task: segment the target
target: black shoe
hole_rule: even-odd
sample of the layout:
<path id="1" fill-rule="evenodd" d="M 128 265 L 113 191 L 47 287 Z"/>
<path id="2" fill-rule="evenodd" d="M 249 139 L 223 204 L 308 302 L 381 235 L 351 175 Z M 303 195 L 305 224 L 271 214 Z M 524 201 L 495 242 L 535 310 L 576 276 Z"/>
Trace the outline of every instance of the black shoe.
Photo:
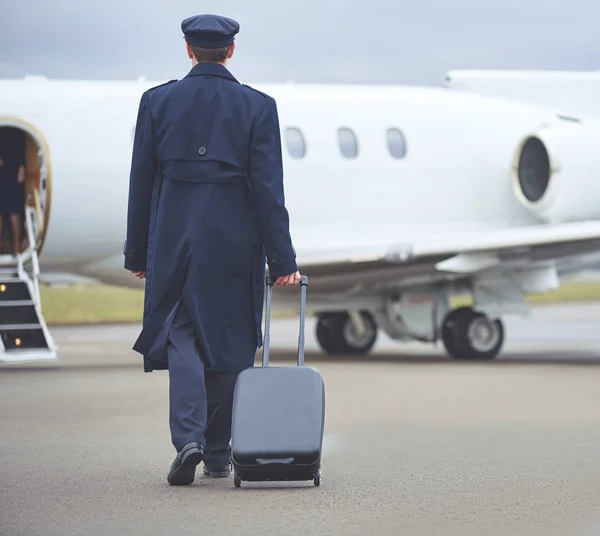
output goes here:
<path id="1" fill-rule="evenodd" d="M 229 476 L 231 471 L 231 465 L 227 465 L 225 468 L 215 471 L 210 471 L 204 464 L 203 471 L 203 475 L 212 478 L 224 478 Z"/>
<path id="2" fill-rule="evenodd" d="M 197 442 L 192 442 L 185 445 L 178 453 L 170 468 L 167 478 L 169 484 L 174 485 L 188 485 L 194 482 L 195 477 L 196 467 L 203 459 L 203 449 L 201 444 Z"/>

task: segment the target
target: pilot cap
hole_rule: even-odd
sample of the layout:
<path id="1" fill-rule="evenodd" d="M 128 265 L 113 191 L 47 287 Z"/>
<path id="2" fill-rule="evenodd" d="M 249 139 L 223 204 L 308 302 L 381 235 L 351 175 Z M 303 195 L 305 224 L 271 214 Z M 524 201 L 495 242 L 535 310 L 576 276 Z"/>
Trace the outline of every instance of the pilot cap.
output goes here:
<path id="1" fill-rule="evenodd" d="M 224 47 L 230 45 L 234 42 L 234 37 L 239 31 L 239 23 L 232 19 L 226 17 L 208 14 L 188 17 L 182 21 L 181 26 L 186 42 L 192 46 L 209 49 L 214 49 Z"/>

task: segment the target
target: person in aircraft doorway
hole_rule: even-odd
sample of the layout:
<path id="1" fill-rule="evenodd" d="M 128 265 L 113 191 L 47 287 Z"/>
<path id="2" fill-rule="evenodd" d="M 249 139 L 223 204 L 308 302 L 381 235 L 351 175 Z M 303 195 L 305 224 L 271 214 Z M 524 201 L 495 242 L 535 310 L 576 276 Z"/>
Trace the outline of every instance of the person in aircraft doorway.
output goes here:
<path id="1" fill-rule="evenodd" d="M 19 255 L 21 244 L 22 218 L 24 213 L 25 203 L 25 135 L 21 130 L 11 127 L 0 128 L 0 239 L 2 235 L 2 221 L 8 216 L 12 232 L 11 246 L 13 255 Z"/>

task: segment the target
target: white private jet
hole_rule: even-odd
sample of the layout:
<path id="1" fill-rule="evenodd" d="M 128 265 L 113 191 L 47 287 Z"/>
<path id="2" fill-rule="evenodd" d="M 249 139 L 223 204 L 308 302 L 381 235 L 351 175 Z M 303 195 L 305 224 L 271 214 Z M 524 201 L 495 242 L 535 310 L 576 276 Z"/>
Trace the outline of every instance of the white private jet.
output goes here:
<path id="1" fill-rule="evenodd" d="M 274 96 L 278 103 L 284 152 L 286 197 L 300 269 L 309 277 L 309 310 L 318 317 L 316 336 L 323 350 L 332 355 L 370 352 L 381 329 L 395 340 L 441 341 L 455 359 L 492 359 L 498 355 L 505 339 L 501 315 L 529 311 L 524 295 L 558 288 L 561 278 L 584 270 L 600 260 L 600 126 L 584 117 L 564 119 L 552 108 L 464 94 L 443 87 L 266 84 L 254 86 Z M 160 82 L 64 81 L 30 78 L 0 81 L 0 128 L 12 126 L 27 132 L 27 226 L 31 245 L 16 260 L 3 256 L 5 274 L 0 276 L 2 361 L 56 359 L 56 348 L 43 320 L 38 291 L 38 254 L 44 271 L 65 270 L 122 285 L 137 285 L 137 280 L 122 268 L 130 159 L 138 104 L 142 91 Z M 467 291 L 473 294 L 474 306 L 451 310 L 450 296 Z M 288 309 L 298 302 L 296 289 L 281 289 L 275 306 Z"/>

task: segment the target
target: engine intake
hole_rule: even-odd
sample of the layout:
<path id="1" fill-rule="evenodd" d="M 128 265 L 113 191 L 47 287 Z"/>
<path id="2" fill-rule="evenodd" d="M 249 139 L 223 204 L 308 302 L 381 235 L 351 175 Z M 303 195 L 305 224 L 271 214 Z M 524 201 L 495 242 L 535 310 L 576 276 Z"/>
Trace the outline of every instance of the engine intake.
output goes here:
<path id="1" fill-rule="evenodd" d="M 530 202 L 538 202 L 543 197 L 547 190 L 550 182 L 550 158 L 543 142 L 538 137 L 530 137 L 524 142 L 519 158 L 517 176 L 521 193 Z"/>
<path id="2" fill-rule="evenodd" d="M 600 127 L 575 124 L 544 127 L 537 132 L 525 136 L 519 144 L 515 152 L 512 169 L 512 188 L 517 198 L 527 209 L 546 222 L 557 222 L 580 221 L 600 218 L 600 136 Z"/>

